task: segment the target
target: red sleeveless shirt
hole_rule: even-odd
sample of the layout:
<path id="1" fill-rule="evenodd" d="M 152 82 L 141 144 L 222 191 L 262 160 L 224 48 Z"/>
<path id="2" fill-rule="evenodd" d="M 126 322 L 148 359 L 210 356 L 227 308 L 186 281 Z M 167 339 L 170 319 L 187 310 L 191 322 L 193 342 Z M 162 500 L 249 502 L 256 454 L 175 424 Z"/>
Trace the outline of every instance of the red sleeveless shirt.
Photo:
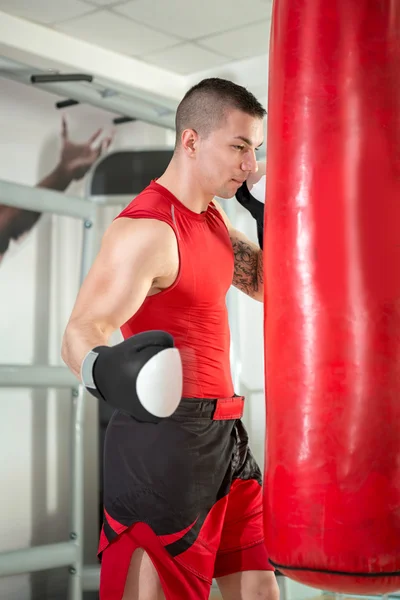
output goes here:
<path id="1" fill-rule="evenodd" d="M 142 306 L 121 328 L 124 339 L 147 330 L 164 330 L 172 335 L 181 354 L 183 366 L 183 396 L 198 398 L 220 398 L 233 396 L 233 387 L 230 366 L 230 336 L 226 303 L 226 295 L 233 278 L 234 259 L 232 247 L 226 226 L 217 208 L 211 203 L 205 212 L 198 214 L 185 207 L 173 194 L 154 181 L 120 213 L 118 217 L 157 219 L 166 222 L 173 230 L 177 239 L 179 254 L 179 272 L 176 280 L 169 288 L 146 298 Z"/>

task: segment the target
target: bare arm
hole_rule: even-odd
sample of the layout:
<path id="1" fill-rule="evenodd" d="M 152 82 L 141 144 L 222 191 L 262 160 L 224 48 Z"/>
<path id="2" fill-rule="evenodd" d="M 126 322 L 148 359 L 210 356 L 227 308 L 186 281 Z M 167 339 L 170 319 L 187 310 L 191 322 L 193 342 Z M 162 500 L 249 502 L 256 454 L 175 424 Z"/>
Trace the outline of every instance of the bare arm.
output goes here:
<path id="1" fill-rule="evenodd" d="M 62 358 L 74 374 L 79 378 L 82 361 L 88 352 L 94 347 L 107 344 L 111 334 L 137 312 L 151 289 L 164 278 L 171 276 L 177 257 L 177 246 L 173 230 L 166 224 L 159 221 L 122 218 L 113 222 L 105 234 L 100 251 L 80 290 L 63 338 L 62 351 Z"/>
<path id="2" fill-rule="evenodd" d="M 18 240 L 26 233 L 31 230 L 41 216 L 41 212 L 0 204 L 0 257 L 4 255 L 8 249 L 9 245 L 12 240 Z M 70 182 L 60 171 L 58 167 L 37 184 L 37 187 L 53 189 L 62 191 L 66 189 Z"/>
<path id="3" fill-rule="evenodd" d="M 93 165 L 98 158 L 105 152 L 112 142 L 112 136 L 105 137 L 97 148 L 93 148 L 93 144 L 99 137 L 103 130 L 97 130 L 85 143 L 76 143 L 69 138 L 66 121 L 64 117 L 62 121 L 61 146 L 61 151 L 59 162 L 51 172 L 37 183 L 36 187 L 56 190 L 61 192 L 66 190 L 72 181 L 81 179 Z M 11 240 L 17 240 L 24 234 L 32 229 L 41 216 L 41 212 L 14 207 L 10 207 L 0 204 L 0 260 L 7 250 Z"/>
<path id="4" fill-rule="evenodd" d="M 264 298 L 263 259 L 263 252 L 257 245 L 252 242 L 241 232 L 234 228 L 225 212 L 215 199 L 213 202 L 221 214 L 227 227 L 230 237 L 234 254 L 234 268 L 233 285 L 254 299 L 262 302 Z"/>

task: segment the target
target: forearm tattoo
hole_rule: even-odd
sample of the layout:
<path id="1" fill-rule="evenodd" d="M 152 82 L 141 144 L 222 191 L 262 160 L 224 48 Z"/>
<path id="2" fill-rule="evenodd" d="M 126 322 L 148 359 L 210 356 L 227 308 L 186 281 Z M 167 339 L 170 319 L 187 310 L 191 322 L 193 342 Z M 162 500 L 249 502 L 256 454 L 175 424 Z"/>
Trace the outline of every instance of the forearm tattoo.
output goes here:
<path id="1" fill-rule="evenodd" d="M 261 250 L 256 250 L 245 242 L 235 239 L 231 239 L 232 243 L 234 255 L 234 268 L 233 285 L 248 295 L 254 297 L 262 291 L 263 287 L 263 254 Z"/>

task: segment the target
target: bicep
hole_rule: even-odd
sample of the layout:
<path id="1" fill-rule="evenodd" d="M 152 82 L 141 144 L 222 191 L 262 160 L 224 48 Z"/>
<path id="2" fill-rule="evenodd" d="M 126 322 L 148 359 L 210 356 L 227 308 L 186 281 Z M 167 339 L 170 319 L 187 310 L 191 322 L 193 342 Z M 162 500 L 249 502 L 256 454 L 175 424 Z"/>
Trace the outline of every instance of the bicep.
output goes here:
<path id="1" fill-rule="evenodd" d="M 166 260 L 164 238 L 169 236 L 168 225 L 160 222 L 125 219 L 118 219 L 110 226 L 103 239 L 101 248 L 80 290 L 72 315 L 70 320 L 91 321 L 107 334 L 117 329 L 137 311 L 145 300 L 155 278 L 161 276 Z"/>

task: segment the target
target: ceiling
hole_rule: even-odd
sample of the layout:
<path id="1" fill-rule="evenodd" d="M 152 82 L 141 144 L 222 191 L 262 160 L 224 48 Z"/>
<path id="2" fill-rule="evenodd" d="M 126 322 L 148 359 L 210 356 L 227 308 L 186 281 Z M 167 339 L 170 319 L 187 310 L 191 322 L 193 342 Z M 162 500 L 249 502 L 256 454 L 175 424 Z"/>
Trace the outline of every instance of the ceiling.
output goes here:
<path id="1" fill-rule="evenodd" d="M 191 75 L 196 72 L 207 71 L 247 59 L 268 54 L 269 32 L 272 0 L 183 0 L 0 0 L 0 11 L 40 25 L 71 37 L 166 70 L 182 75 Z"/>

